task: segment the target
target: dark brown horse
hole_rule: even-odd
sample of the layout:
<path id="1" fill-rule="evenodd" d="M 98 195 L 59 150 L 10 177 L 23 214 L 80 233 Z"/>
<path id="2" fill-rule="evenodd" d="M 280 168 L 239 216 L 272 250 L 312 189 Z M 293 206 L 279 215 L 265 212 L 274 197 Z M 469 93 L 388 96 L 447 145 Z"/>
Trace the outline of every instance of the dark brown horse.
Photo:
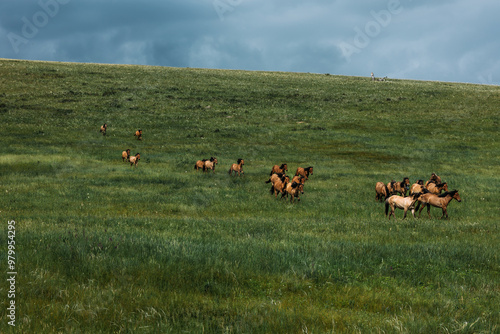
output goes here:
<path id="1" fill-rule="evenodd" d="M 421 212 L 426 205 L 428 213 L 430 219 L 431 218 L 430 211 L 430 206 L 442 208 L 443 213 L 441 218 L 448 218 L 447 207 L 453 198 L 454 199 L 461 203 L 461 199 L 458 193 L 458 190 L 453 190 L 453 191 L 442 193 L 444 194 L 438 195 L 429 193 L 421 195 L 418 200 L 420 205 L 421 202 L 423 204 L 419 211 L 419 218 L 421 213 Z"/>

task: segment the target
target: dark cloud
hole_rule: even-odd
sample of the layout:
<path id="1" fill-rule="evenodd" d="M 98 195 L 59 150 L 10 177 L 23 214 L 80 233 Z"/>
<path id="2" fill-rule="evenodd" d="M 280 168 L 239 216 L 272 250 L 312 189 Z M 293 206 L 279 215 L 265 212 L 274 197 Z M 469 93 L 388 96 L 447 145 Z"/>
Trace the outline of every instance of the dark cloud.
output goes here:
<path id="1" fill-rule="evenodd" d="M 448 0 L 444 1 L 380 0 L 347 1 L 315 0 L 310 1 L 188 0 L 178 1 L 148 0 L 140 2 L 125 0 L 89 0 L 85 1 L 65 0 L 6 0 L 0 6 L 0 57 L 10 58 L 64 61 L 140 64 L 184 67 L 196 67 L 309 72 L 368 76 L 373 71 L 376 75 L 410 79 L 475 82 L 480 83 L 500 83 L 500 63 L 497 59 L 500 49 L 500 40 L 495 36 L 500 25 L 496 16 L 500 11 L 500 3 L 496 0 Z"/>

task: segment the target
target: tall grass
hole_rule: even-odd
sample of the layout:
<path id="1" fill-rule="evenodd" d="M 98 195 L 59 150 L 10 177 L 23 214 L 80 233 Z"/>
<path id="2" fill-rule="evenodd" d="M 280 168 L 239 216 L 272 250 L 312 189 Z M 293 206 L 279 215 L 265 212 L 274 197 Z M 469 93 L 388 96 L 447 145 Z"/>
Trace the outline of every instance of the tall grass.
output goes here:
<path id="1" fill-rule="evenodd" d="M 2 60 L 0 66 L 0 119 L 6 130 L 0 148 L 0 213 L 6 228 L 8 220 L 16 219 L 17 278 L 17 328 L 7 326 L 6 312 L 0 312 L 1 332 L 213 332 L 217 333 L 382 332 L 495 332 L 499 330 L 499 241 L 498 216 L 499 178 L 498 87 L 394 80 L 374 83 L 368 79 L 327 75 L 33 62 Z M 396 211 L 397 221 L 385 219 L 383 204 L 375 201 L 374 185 L 378 181 L 427 179 L 433 171 L 439 174 L 451 189 L 459 189 L 463 202 L 452 201 L 448 209 L 450 219 L 440 220 L 441 209 L 431 208 L 432 218 L 402 219 L 402 212 Z M 292 175 L 297 167 L 315 166 L 301 201 L 293 204 L 270 195 L 267 180 L 272 165 L 287 162 Z M 193 170 L 195 160 L 214 156 L 220 161 L 213 174 Z M 128 148 L 142 156 L 137 168 L 122 162 L 120 153 Z M 228 168 L 239 158 L 245 158 L 244 176 L 228 176 Z M 143 128 L 143 141 L 135 140 L 133 133 Z M 99 126 L 108 123 L 108 135 L 100 135 Z M 7 296 L 7 285 L 0 285 L 0 295 Z M 7 246 L 6 233 L 1 233 L 0 244 Z M 8 299 L 0 298 L 1 309 L 5 311 Z"/>

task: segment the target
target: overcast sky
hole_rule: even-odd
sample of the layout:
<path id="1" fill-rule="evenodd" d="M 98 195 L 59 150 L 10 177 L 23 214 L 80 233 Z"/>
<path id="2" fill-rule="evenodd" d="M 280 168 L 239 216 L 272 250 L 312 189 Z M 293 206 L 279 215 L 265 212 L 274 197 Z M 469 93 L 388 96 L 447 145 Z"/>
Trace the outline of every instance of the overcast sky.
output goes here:
<path id="1" fill-rule="evenodd" d="M 500 85 L 500 0 L 494 0 L 278 0 L 2 0 L 0 6 L 0 58 L 123 64 L 137 64 L 182 67 L 325 73 L 368 77 L 372 71 L 376 77 L 479 83 Z"/>

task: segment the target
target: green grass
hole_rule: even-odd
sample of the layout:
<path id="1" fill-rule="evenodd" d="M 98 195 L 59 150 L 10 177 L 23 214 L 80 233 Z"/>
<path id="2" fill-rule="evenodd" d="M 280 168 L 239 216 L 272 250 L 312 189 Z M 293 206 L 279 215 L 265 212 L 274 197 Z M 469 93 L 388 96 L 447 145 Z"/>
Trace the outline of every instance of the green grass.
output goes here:
<path id="1" fill-rule="evenodd" d="M 377 83 L 364 78 L 298 73 L 256 72 L 0 60 L 0 120 L 4 130 L 0 147 L 0 208 L 1 230 L 7 232 L 8 220 L 16 220 L 16 328 L 7 325 L 8 284 L 0 284 L 0 332 L 36 333 L 82 332 L 221 333 L 451 333 L 492 333 L 500 331 L 500 244 L 498 200 L 500 196 L 499 87 L 466 84 L 392 80 Z M 424 211 L 422 218 L 401 220 L 403 211 L 396 211 L 397 220 L 386 220 L 383 204 L 375 201 L 375 183 L 379 181 L 428 179 L 435 171 L 451 188 L 459 190 L 463 202 L 452 201 L 448 208 L 449 219 L 441 220 L 441 209 L 431 208 L 431 220 Z M 315 166 L 298 204 L 274 199 L 265 183 L 273 164 L 288 163 L 290 175 L 297 167 Z M 196 160 L 216 156 L 219 162 L 213 174 L 193 170 Z M 142 156 L 136 169 L 121 161 L 121 152 L 128 148 Z M 245 158 L 244 176 L 228 176 L 227 169 L 239 158 Z M 0 233 L 0 247 L 7 251 L 7 233 Z M 138 142 L 132 134 L 141 127 L 144 139 Z M 99 126 L 108 123 L 108 135 L 100 135 Z"/>

